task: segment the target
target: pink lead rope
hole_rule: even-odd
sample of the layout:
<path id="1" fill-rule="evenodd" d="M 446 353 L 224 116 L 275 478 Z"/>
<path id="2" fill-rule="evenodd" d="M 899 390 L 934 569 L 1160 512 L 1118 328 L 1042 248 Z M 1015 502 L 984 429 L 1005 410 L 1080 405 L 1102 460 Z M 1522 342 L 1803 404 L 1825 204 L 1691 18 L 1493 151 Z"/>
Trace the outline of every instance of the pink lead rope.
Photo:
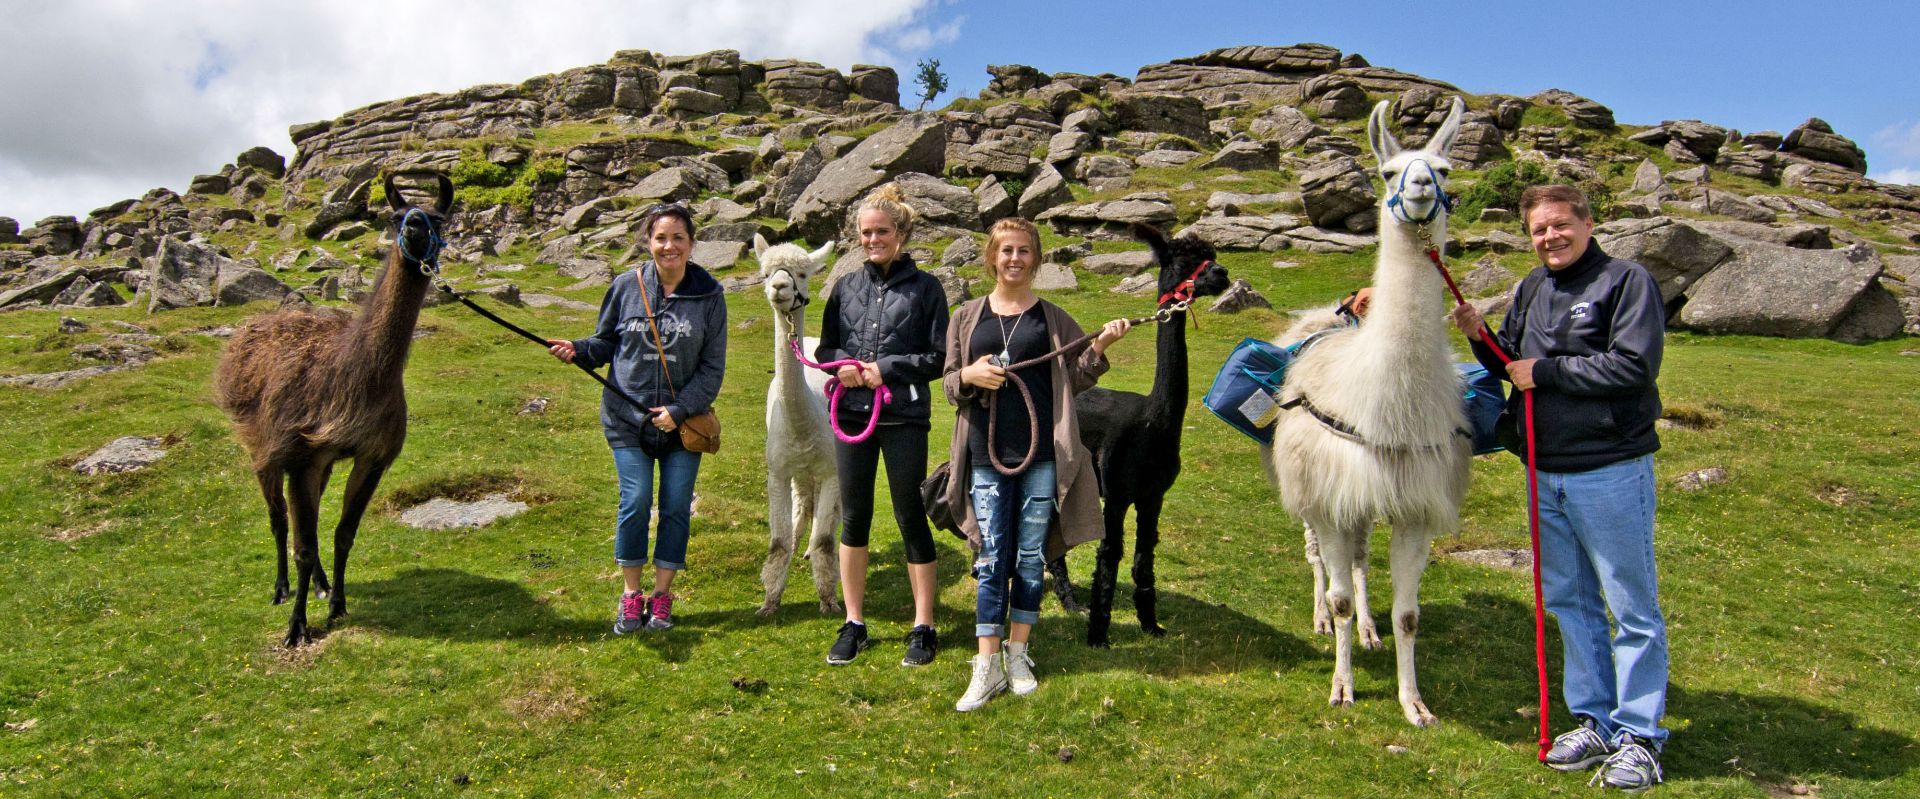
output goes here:
<path id="1" fill-rule="evenodd" d="M 1529 519 L 1531 540 L 1536 646 L 1536 663 L 1539 691 L 1539 716 L 1538 759 L 1544 763 L 1551 744 L 1549 733 L 1549 688 L 1546 661 L 1539 523 L 1534 408 L 1532 391 L 1523 391 L 1527 454 Z M 1437 247 L 1428 246 L 1425 253 L 1440 273 L 1458 303 L 1465 304 L 1464 297 L 1443 263 Z M 1515 359 L 1500 347 L 1490 327 L 1482 323 L 1482 339 L 1503 364 L 1511 364 Z"/>
<path id="2" fill-rule="evenodd" d="M 876 390 L 875 400 L 866 429 L 857 435 L 849 435 L 841 429 L 837 413 L 838 403 L 843 393 L 844 386 L 836 379 L 830 379 L 824 390 L 829 402 L 829 424 L 838 440 L 844 443 L 853 444 L 859 443 L 869 438 L 877 427 L 878 419 L 883 406 L 892 403 L 892 391 L 884 384 Z M 806 367 L 832 372 L 842 366 L 857 365 L 861 362 L 855 359 L 845 359 L 819 363 L 810 360 L 803 355 L 800 341 L 796 338 L 791 338 L 790 345 L 796 360 Z"/>

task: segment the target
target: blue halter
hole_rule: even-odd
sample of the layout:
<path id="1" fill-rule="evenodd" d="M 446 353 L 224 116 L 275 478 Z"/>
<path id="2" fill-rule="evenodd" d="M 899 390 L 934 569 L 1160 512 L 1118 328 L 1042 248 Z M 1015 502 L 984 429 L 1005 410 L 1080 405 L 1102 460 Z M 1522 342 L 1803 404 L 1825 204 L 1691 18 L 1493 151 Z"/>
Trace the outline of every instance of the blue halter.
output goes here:
<path id="1" fill-rule="evenodd" d="M 423 274 L 430 274 L 438 270 L 438 256 L 446 241 L 441 237 L 431 215 L 416 207 L 410 207 L 395 227 L 395 246 L 400 248 L 405 260 L 420 265 Z M 425 252 L 417 254 L 408 249 L 406 244 L 408 240 L 405 234 L 406 225 L 417 214 L 425 220 L 428 235 Z"/>
<path id="2" fill-rule="evenodd" d="M 1395 219 L 1403 223 L 1422 224 L 1433 221 L 1443 210 L 1448 213 L 1452 212 L 1454 204 L 1452 199 L 1446 192 L 1439 176 L 1424 159 L 1414 159 L 1400 175 L 1392 196 L 1387 201 L 1388 209 Z M 1422 218 L 1413 218 L 1407 211 L 1403 199 L 1407 180 L 1415 165 L 1424 169 L 1433 180 L 1432 184 L 1436 194 L 1436 201 Z"/>

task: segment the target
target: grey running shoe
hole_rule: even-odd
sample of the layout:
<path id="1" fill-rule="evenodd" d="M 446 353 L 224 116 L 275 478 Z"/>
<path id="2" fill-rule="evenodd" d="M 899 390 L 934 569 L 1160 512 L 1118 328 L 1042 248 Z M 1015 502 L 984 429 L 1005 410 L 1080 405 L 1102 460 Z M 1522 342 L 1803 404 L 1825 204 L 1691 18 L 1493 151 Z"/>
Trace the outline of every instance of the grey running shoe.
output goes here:
<path id="1" fill-rule="evenodd" d="M 1658 761 L 1656 749 L 1650 741 L 1623 733 L 1616 740 L 1617 749 L 1606 759 L 1589 784 L 1633 792 L 1644 790 L 1663 781 L 1662 769 Z"/>
<path id="2" fill-rule="evenodd" d="M 846 665 L 852 662 L 860 651 L 872 646 L 864 624 L 848 620 L 840 628 L 836 642 L 832 646 L 826 662 L 831 665 Z"/>
<path id="3" fill-rule="evenodd" d="M 971 660 L 971 680 L 964 694 L 955 704 L 955 710 L 962 712 L 967 712 L 983 707 L 992 697 L 1007 689 L 1008 684 L 1001 653 L 988 654 L 976 654 Z"/>
<path id="4" fill-rule="evenodd" d="M 907 645 L 905 654 L 901 662 L 901 666 L 920 666 L 928 664 L 933 660 L 938 648 L 937 634 L 933 627 L 925 625 L 917 625 L 908 633 L 906 641 Z"/>
<path id="5" fill-rule="evenodd" d="M 671 612 L 674 596 L 669 593 L 660 593 L 650 598 L 648 614 L 650 617 L 646 624 L 647 629 L 656 631 L 670 629 L 673 625 L 671 618 Z"/>
<path id="6" fill-rule="evenodd" d="M 646 596 L 639 592 L 624 592 L 620 597 L 619 608 L 613 628 L 614 633 L 624 635 L 644 628 L 648 623 L 648 604 Z"/>
<path id="7" fill-rule="evenodd" d="M 1614 752 L 1614 747 L 1598 733 L 1596 724 L 1591 718 L 1581 717 L 1581 725 L 1556 737 L 1544 761 L 1549 767 L 1562 771 L 1576 771 L 1588 769 L 1600 763 Z"/>

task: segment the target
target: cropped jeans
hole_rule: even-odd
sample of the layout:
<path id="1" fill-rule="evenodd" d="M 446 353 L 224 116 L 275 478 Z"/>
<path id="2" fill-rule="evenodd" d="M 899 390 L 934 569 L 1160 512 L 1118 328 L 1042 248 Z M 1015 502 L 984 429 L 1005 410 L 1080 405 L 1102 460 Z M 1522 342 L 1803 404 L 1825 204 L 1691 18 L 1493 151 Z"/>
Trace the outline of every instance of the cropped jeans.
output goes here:
<path id="1" fill-rule="evenodd" d="M 971 467 L 971 497 L 982 545 L 972 568 L 978 583 L 976 609 L 976 636 L 1005 638 L 1008 622 L 1036 624 L 1043 594 L 1044 548 L 1055 504 L 1055 462 L 1033 463 L 1022 475 L 1004 476 L 990 466 Z"/>
<path id="2" fill-rule="evenodd" d="M 1564 646 L 1563 695 L 1571 713 L 1594 719 L 1601 735 L 1611 741 L 1622 731 L 1653 742 L 1657 749 L 1667 739 L 1668 731 L 1660 726 L 1668 687 L 1668 639 L 1658 599 L 1653 542 L 1655 487 L 1651 454 L 1584 472 L 1539 474 L 1540 540 L 1545 608 L 1556 616 Z M 1616 628 L 1609 630 L 1609 612 Z"/>
<path id="3" fill-rule="evenodd" d="M 657 569 L 684 570 L 690 530 L 691 506 L 701 453 L 680 449 L 667 453 L 656 460 L 639 447 L 620 447 L 612 450 L 620 487 L 614 555 L 621 567 L 645 566 L 648 562 L 648 537 L 656 463 L 659 471 L 659 527 L 652 560 Z"/>

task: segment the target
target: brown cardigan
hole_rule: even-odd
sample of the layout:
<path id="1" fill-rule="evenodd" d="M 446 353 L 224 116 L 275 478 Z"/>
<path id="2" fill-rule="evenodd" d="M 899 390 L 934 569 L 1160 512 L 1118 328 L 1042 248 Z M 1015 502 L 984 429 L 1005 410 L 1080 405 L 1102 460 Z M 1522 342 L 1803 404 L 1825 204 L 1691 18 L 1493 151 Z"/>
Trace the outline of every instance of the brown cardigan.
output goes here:
<path id="1" fill-rule="evenodd" d="M 1102 538 L 1105 530 L 1093 457 L 1080 440 L 1073 396 L 1091 387 L 1110 366 L 1106 358 L 1087 347 L 1070 359 L 1057 358 L 1052 361 L 1053 406 L 1055 417 L 1052 424 L 1056 469 L 1056 514 L 1046 544 L 1046 558 L 1055 559 L 1074 546 Z M 959 371 L 979 356 L 966 348 L 988 299 L 984 297 L 968 302 L 953 314 L 948 329 L 943 387 L 950 402 L 957 406 L 945 500 L 975 551 L 980 550 L 980 533 L 970 497 L 971 471 L 967 406 L 983 400 L 989 393 L 961 381 Z M 1041 305 L 1053 349 L 1084 335 L 1081 327 L 1063 310 L 1042 298 Z"/>

